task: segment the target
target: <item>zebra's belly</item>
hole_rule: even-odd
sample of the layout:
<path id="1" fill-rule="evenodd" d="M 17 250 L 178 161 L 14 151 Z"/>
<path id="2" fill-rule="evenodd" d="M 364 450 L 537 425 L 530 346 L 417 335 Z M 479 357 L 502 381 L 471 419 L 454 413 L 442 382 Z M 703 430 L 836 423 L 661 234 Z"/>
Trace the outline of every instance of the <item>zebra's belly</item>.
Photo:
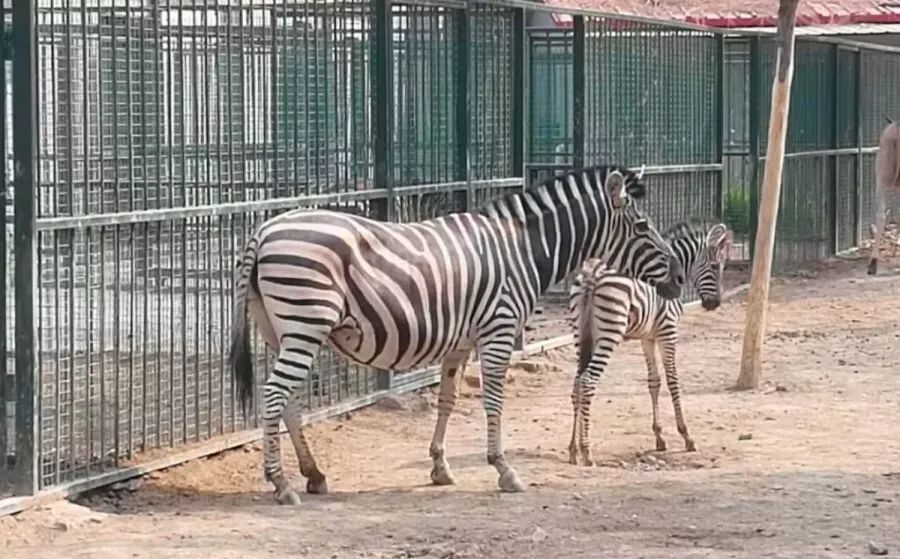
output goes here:
<path id="1" fill-rule="evenodd" d="M 380 348 L 367 343 L 366 336 L 362 329 L 354 326 L 340 326 L 331 333 L 328 340 L 330 346 L 339 353 L 354 362 L 378 369 L 387 370 L 405 371 L 437 363 L 450 352 L 461 350 L 470 350 L 474 348 L 474 342 L 470 339 L 462 339 L 448 342 L 442 341 L 430 344 L 408 343 L 402 347 L 396 335 L 392 336 L 388 334 L 386 338 L 380 340 Z"/>

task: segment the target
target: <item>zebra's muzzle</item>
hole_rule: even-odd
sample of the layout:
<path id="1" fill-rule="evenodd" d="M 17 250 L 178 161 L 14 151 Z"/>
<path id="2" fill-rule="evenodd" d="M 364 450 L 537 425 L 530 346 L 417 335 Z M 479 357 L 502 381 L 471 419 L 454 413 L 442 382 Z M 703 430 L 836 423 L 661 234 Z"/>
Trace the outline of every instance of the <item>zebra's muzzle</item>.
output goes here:
<path id="1" fill-rule="evenodd" d="M 717 309 L 720 305 L 720 299 L 717 297 L 713 298 L 701 298 L 701 305 L 704 310 L 711 311 Z"/>

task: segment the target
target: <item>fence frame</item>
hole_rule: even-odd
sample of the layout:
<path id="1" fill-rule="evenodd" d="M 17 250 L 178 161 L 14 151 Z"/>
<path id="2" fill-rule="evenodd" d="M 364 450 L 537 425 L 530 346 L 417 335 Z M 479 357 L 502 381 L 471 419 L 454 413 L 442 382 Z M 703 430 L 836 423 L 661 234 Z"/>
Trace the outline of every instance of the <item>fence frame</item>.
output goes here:
<path id="1" fill-rule="evenodd" d="M 749 221 L 750 253 L 752 258 L 758 208 L 758 187 L 765 158 L 761 148 L 764 107 L 763 43 L 773 36 L 763 32 L 740 33 L 677 22 L 612 15 L 591 10 L 563 8 L 519 0 L 412 0 L 404 4 L 452 9 L 456 35 L 452 48 L 456 59 L 453 92 L 455 110 L 452 181 L 397 186 L 394 174 L 394 112 L 396 105 L 393 68 L 394 12 L 397 0 L 370 0 L 372 73 L 369 79 L 371 94 L 373 178 L 371 189 L 246 201 L 70 216 L 38 216 L 34 193 L 38 191 L 39 123 L 37 0 L 15 0 L 12 11 L 12 124 L 14 236 L 12 248 L 14 259 L 14 287 L 12 297 L 19 311 L 15 313 L 15 376 L 7 374 L 5 361 L 0 373 L 0 473 L 6 474 L 7 441 L 6 406 L 15 399 L 15 462 L 10 472 L 14 492 L 20 496 L 56 490 L 41 488 L 39 429 L 36 418 L 40 388 L 36 374 L 34 300 L 36 291 L 37 243 L 40 233 L 272 211 L 315 205 L 368 202 L 374 216 L 390 221 L 398 220 L 397 201 L 405 197 L 445 193 L 463 196 L 467 209 L 476 206 L 479 190 L 494 193 L 519 188 L 540 173 L 548 173 L 586 164 L 587 130 L 586 18 L 602 18 L 714 35 L 716 46 L 715 136 L 718 140 L 712 162 L 647 166 L 647 176 L 686 173 L 719 174 L 716 208 L 725 211 L 725 156 L 745 155 L 749 162 Z M 473 180 L 472 80 L 472 48 L 468 40 L 478 7 L 507 9 L 511 19 L 510 56 L 511 93 L 509 118 L 510 166 L 505 177 Z M 900 55 L 900 49 L 830 38 L 804 37 L 799 41 L 830 45 L 836 88 L 830 113 L 834 126 L 830 149 L 788 152 L 785 158 L 830 157 L 835 179 L 829 187 L 828 251 L 839 250 L 838 179 L 842 156 L 855 156 L 857 168 L 852 196 L 853 244 L 860 243 L 864 209 L 862 201 L 865 157 L 878 150 L 864 143 L 863 132 L 862 82 L 867 51 Z M 569 113 L 572 149 L 566 163 L 535 160 L 530 151 L 533 89 L 532 29 L 527 26 L 527 12 L 567 13 L 573 16 L 571 35 L 572 86 Z M 739 153 L 726 152 L 724 143 L 726 100 L 725 85 L 726 45 L 734 37 L 748 42 L 747 150 Z M 375 396 L 435 383 L 440 369 L 431 368 L 395 377 L 391 371 L 377 371 L 375 392 L 355 400 L 339 402 L 312 413 L 317 419 L 369 404 Z M 837 124 L 841 103 L 837 75 L 841 52 L 855 52 L 856 147 L 841 147 Z M 212 453 L 247 435 L 247 431 L 223 435 L 224 440 L 210 445 Z M 92 484 L 121 475 L 124 470 L 117 469 L 89 477 Z M 0 146 L 4 158 L 3 173 L 7 182 L 7 138 L 4 132 Z M 6 306 L 0 313 L 0 322 L 6 330 Z M 0 112 L 6 117 L 6 97 L 4 93 Z M 5 3 L 0 4 L 0 22 L 4 17 Z M 89 481 L 81 480 L 68 484 L 79 487 Z"/>

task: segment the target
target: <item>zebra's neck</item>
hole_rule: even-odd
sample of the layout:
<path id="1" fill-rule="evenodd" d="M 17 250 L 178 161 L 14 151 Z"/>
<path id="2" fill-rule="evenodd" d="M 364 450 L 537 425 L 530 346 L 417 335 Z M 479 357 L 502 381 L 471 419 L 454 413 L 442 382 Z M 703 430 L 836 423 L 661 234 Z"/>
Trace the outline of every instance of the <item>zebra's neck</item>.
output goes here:
<path id="1" fill-rule="evenodd" d="M 554 181 L 542 183 L 519 193 L 514 193 L 493 202 L 482 210 L 484 214 L 497 221 L 502 226 L 511 226 L 518 234 L 516 249 L 521 252 L 524 275 L 535 298 L 547 291 L 549 287 L 563 280 L 589 256 L 595 254 L 606 241 L 601 234 L 609 217 L 608 202 L 601 189 L 591 183 L 587 173 L 565 175 Z"/>

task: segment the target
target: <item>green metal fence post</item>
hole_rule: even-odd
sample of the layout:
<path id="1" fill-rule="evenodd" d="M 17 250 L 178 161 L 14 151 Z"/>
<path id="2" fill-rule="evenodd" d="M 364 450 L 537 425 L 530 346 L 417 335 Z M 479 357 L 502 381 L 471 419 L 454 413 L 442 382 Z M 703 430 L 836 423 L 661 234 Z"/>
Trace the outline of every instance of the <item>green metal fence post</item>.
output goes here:
<path id="1" fill-rule="evenodd" d="M 856 56 L 856 69 L 854 77 L 855 83 L 856 101 L 856 133 L 857 155 L 857 179 L 855 183 L 853 199 L 854 207 L 853 213 L 854 221 L 853 231 L 854 237 L 854 246 L 859 246 L 862 240 L 862 234 L 861 229 L 862 219 L 861 210 L 862 212 L 861 192 L 864 175 L 863 169 L 864 159 L 863 155 L 862 118 L 862 75 L 864 59 L 863 50 L 859 49 Z"/>
<path id="2" fill-rule="evenodd" d="M 512 134 L 511 167 L 511 176 L 523 177 L 523 188 L 527 186 L 525 174 L 525 103 L 526 99 L 525 80 L 526 55 L 525 46 L 526 28 L 525 30 L 526 12 L 522 8 L 513 10 L 513 19 L 511 59 L 512 69 L 512 95 L 511 128 Z M 514 341 L 514 349 L 521 350 L 524 346 L 524 330 L 517 335 Z"/>
<path id="3" fill-rule="evenodd" d="M 6 239 L 7 221 L 6 216 L 7 198 L 7 134 L 5 133 L 7 109 L 7 86 L 6 71 L 0 73 L 0 119 L 4 126 L 4 133 L 0 134 L 0 175 L 2 187 L 0 191 L 0 206 L 3 210 L 0 219 L 3 233 L 0 237 L 0 277 L 4 278 L 0 288 L 3 302 L 0 306 L 0 362 L 0 473 L 0 492 L 6 491 L 12 481 L 7 473 L 8 441 L 7 410 L 11 403 L 11 396 L 15 393 L 14 378 L 9 375 L 7 364 L 7 316 L 6 312 L 7 290 L 7 248 Z M 8 30 L 6 24 L 5 3 L 0 2 L 0 60 L 5 64 L 6 60 L 11 59 L 11 50 L 7 40 Z"/>
<path id="4" fill-rule="evenodd" d="M 524 183 L 525 131 L 525 101 L 526 97 L 525 80 L 526 53 L 525 48 L 525 9 L 514 9 L 513 16 L 512 45 L 512 92 L 513 96 L 511 116 L 512 146 L 511 156 L 512 162 L 511 176 L 522 177 Z"/>
<path id="5" fill-rule="evenodd" d="M 585 166 L 585 27 L 584 16 L 576 15 L 573 19 L 573 113 L 573 142 L 574 166 L 577 168 Z"/>
<path id="6" fill-rule="evenodd" d="M 467 183 L 466 194 L 466 209 L 472 209 L 476 205 L 475 194 L 470 179 L 470 111 L 469 70 L 470 66 L 469 31 L 470 5 L 467 0 L 463 9 L 457 11 L 456 16 L 457 23 L 456 28 L 458 33 L 454 47 L 456 52 L 455 85 L 456 133 L 456 166 L 454 178 L 458 181 L 463 181 Z"/>
<path id="7" fill-rule="evenodd" d="M 829 213 L 830 254 L 837 254 L 839 247 L 839 221 L 838 200 L 838 185 L 840 174 L 840 156 L 836 154 L 833 157 L 833 177 L 829 189 L 830 204 Z M 833 81 L 832 85 L 833 93 L 832 100 L 833 104 L 831 113 L 832 119 L 832 130 L 831 147 L 835 150 L 839 148 L 839 124 L 840 120 L 839 109 L 840 105 L 839 101 L 841 88 L 839 84 L 839 71 L 840 49 L 839 45 L 833 45 L 832 52 Z"/>
<path id="8" fill-rule="evenodd" d="M 393 221 L 394 200 L 392 195 L 393 185 L 392 130 L 391 132 L 393 103 L 392 72 L 392 0 L 371 0 L 372 20 L 372 59 L 373 63 L 372 80 L 372 94 L 374 173 L 374 188 L 387 189 L 386 199 L 373 201 L 371 205 L 376 218 Z"/>
<path id="9" fill-rule="evenodd" d="M 34 298 L 35 214 L 37 143 L 37 112 L 38 96 L 36 78 L 36 2 L 32 0 L 17 0 L 13 6 L 13 115 L 14 203 L 15 300 L 16 304 L 15 323 L 16 416 L 16 471 L 15 490 L 21 494 L 33 494 L 38 488 L 38 466 L 35 442 L 37 425 L 34 415 L 36 408 L 33 302 Z"/>
<path id="10" fill-rule="evenodd" d="M 721 167 L 719 174 L 719 182 L 716 193 L 717 197 L 716 206 L 719 212 L 719 218 L 725 218 L 725 195 L 724 191 L 726 187 L 724 157 L 725 129 L 725 92 L 724 88 L 725 66 L 725 34 L 719 34 L 717 38 L 717 53 L 716 70 L 717 74 L 716 87 L 716 161 Z"/>
<path id="11" fill-rule="evenodd" d="M 374 187 L 386 190 L 385 198 L 372 201 L 372 210 L 377 218 L 393 222 L 395 201 L 393 195 L 392 122 L 393 113 L 392 62 L 393 55 L 392 38 L 392 0 L 371 0 L 373 38 L 372 49 L 373 70 L 372 77 L 373 148 L 374 154 Z M 377 390 L 389 390 L 392 385 L 393 375 L 391 370 L 377 370 L 375 382 Z"/>
<path id="12" fill-rule="evenodd" d="M 760 107 L 762 78 L 761 73 L 761 62 L 760 39 L 757 35 L 749 40 L 749 67 L 748 123 L 750 170 L 751 178 L 749 188 L 749 232 L 750 256 L 751 262 L 755 254 L 755 242 L 757 227 L 759 204 L 759 168 L 761 164 L 760 157 L 760 112 L 764 108 Z"/>

